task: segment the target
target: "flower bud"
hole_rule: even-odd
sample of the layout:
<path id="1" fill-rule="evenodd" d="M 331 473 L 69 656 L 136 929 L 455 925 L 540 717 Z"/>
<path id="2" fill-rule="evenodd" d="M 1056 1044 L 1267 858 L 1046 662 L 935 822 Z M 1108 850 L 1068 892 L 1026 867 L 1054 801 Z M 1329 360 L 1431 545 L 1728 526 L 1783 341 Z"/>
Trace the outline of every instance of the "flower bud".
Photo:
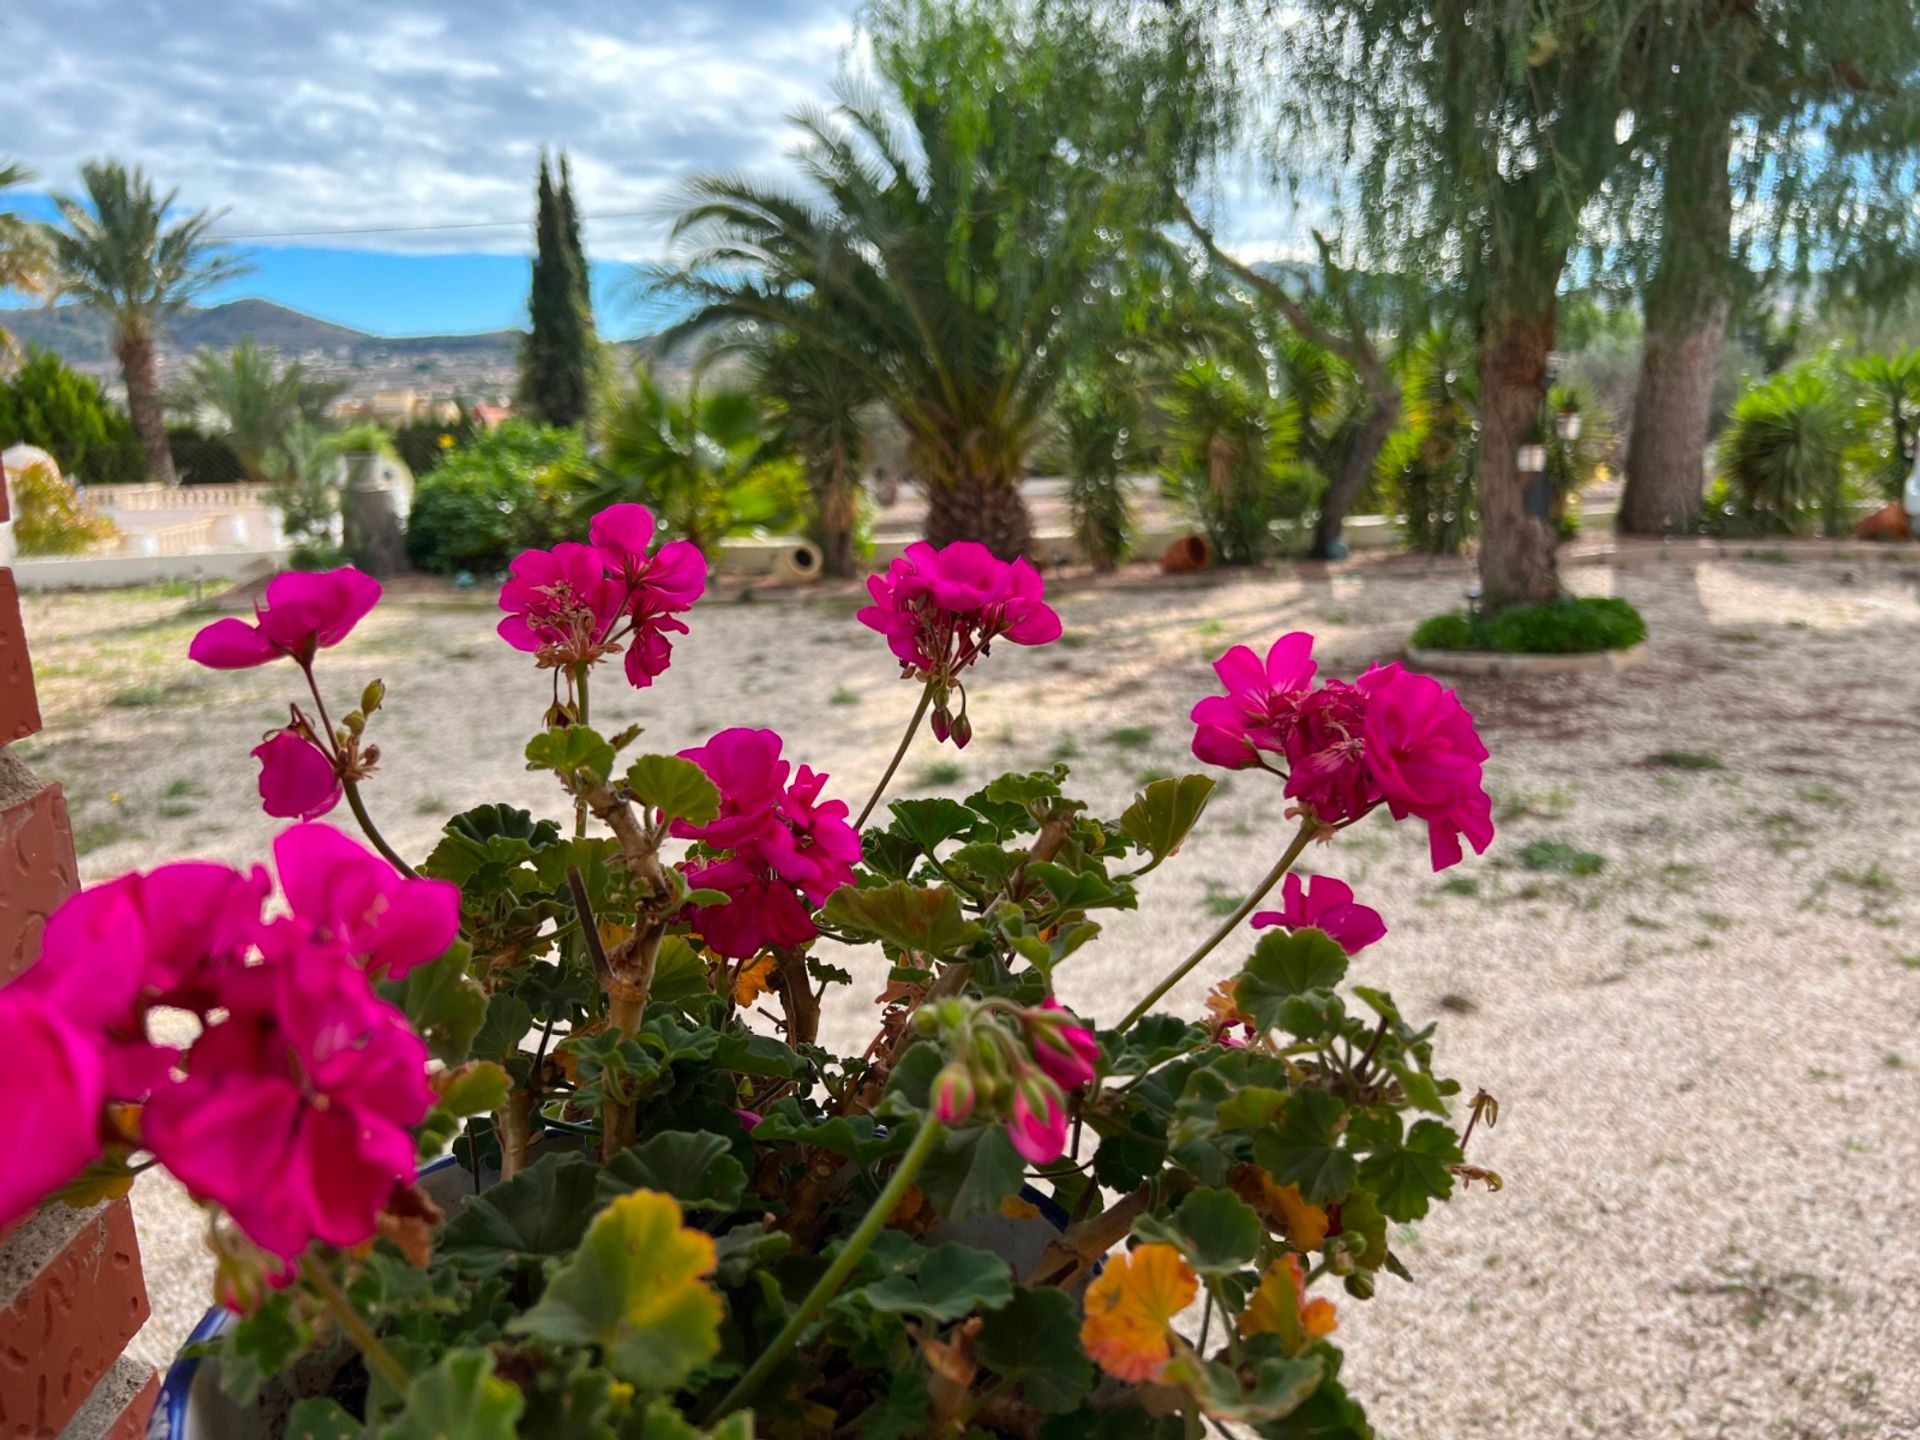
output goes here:
<path id="1" fill-rule="evenodd" d="M 379 709 L 384 699 L 385 689 L 383 680 L 376 679 L 368 684 L 363 691 L 359 707 L 365 714 L 370 715 Z"/>
<path id="2" fill-rule="evenodd" d="M 964 1122 L 973 1111 L 977 1098 L 976 1086 L 965 1065 L 957 1060 L 949 1063 L 936 1077 L 932 1091 L 935 1117 L 943 1123 L 952 1125 Z"/>
<path id="3" fill-rule="evenodd" d="M 1344 1276 L 1351 1275 L 1357 1269 L 1354 1254 L 1343 1244 L 1334 1241 L 1326 1247 L 1326 1261 L 1329 1271 L 1336 1275 Z"/>
<path id="4" fill-rule="evenodd" d="M 343 723 L 345 728 L 351 735 L 357 737 L 363 732 L 365 724 L 365 717 L 360 711 L 356 710 L 345 715 Z"/>
<path id="5" fill-rule="evenodd" d="M 1099 1047 L 1091 1031 L 1075 1022 L 1071 1014 L 1050 997 L 1040 1007 L 1023 1010 L 1019 1015 L 1034 1061 L 1062 1090 L 1070 1091 L 1093 1081 L 1100 1054 Z"/>
<path id="6" fill-rule="evenodd" d="M 934 707 L 930 720 L 930 728 L 936 743 L 946 743 L 951 733 L 951 717 L 944 705 Z"/>
<path id="7" fill-rule="evenodd" d="M 972 737 L 972 729 L 966 713 L 964 711 L 952 721 L 952 740 L 956 748 L 963 749 L 967 746 Z"/>
<path id="8" fill-rule="evenodd" d="M 1368 1270 L 1360 1269 L 1345 1277 L 1344 1284 L 1349 1295 L 1362 1300 L 1369 1299 L 1373 1296 L 1375 1288 L 1375 1273 Z"/>
<path id="9" fill-rule="evenodd" d="M 1039 1071 L 1029 1067 L 1015 1080 L 1011 1119 L 1007 1125 L 1007 1133 L 1015 1149 L 1030 1163 L 1042 1165 L 1052 1163 L 1066 1150 L 1067 1121 L 1063 1096 L 1054 1083 Z"/>

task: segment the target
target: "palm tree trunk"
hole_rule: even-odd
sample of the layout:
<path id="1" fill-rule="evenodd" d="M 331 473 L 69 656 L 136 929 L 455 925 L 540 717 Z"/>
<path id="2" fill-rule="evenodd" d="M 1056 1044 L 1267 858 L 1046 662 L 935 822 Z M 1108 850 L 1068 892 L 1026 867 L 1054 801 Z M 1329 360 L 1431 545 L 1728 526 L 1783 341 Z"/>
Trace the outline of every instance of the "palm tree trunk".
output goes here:
<path id="1" fill-rule="evenodd" d="M 1009 560 L 1026 554 L 1032 546 L 1031 517 L 1015 476 L 970 468 L 945 476 L 927 475 L 928 506 L 926 532 L 928 540 L 938 547 L 959 539 L 982 543 L 998 557 Z"/>
<path id="2" fill-rule="evenodd" d="M 1481 539 L 1479 567 L 1486 613 L 1492 614 L 1509 606 L 1551 602 L 1559 594 L 1554 537 L 1546 517 L 1528 514 L 1527 487 L 1537 478 L 1518 471 L 1517 447 L 1542 440 L 1546 369 L 1556 324 L 1555 298 L 1550 287 L 1542 293 L 1529 293 L 1491 309 L 1482 343 L 1480 402 L 1481 436 L 1480 469 Z"/>
<path id="3" fill-rule="evenodd" d="M 1715 381 L 1730 308 L 1732 277 L 1729 267 L 1732 203 L 1730 182 L 1731 122 L 1705 123 L 1675 141 L 1666 179 L 1666 233 L 1656 272 L 1646 288 L 1643 357 L 1635 397 L 1627 456 L 1627 479 L 1616 527 L 1623 533 L 1649 535 L 1697 531 L 1701 519 L 1705 450 Z"/>
<path id="4" fill-rule="evenodd" d="M 1397 387 L 1387 383 L 1369 390 L 1369 408 L 1323 498 L 1309 553 L 1311 559 L 1332 559 L 1347 515 L 1372 478 L 1381 451 L 1399 419 L 1402 395 Z"/>
<path id="5" fill-rule="evenodd" d="M 851 578 L 854 574 L 854 541 L 857 518 L 854 488 L 849 479 L 846 446 L 836 444 L 822 469 L 817 490 L 823 573 L 829 578 Z"/>
<path id="6" fill-rule="evenodd" d="M 126 386 L 128 411 L 145 451 L 149 480 L 172 488 L 179 483 L 171 457 L 159 395 L 156 359 L 151 335 L 145 333 L 123 331 L 116 337 L 115 348 Z"/>

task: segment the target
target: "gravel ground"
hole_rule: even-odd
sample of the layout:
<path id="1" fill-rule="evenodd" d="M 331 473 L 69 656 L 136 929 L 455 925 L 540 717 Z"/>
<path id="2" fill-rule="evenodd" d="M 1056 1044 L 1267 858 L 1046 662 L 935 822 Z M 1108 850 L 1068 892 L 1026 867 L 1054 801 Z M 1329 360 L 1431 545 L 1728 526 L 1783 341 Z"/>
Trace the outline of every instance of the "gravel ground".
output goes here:
<path id="1" fill-rule="evenodd" d="M 1373 820 L 1309 858 L 1384 912 L 1392 932 L 1357 964 L 1357 978 L 1391 988 L 1414 1019 L 1439 1019 L 1441 1068 L 1503 1101 L 1501 1124 L 1474 1137 L 1472 1158 L 1506 1177 L 1503 1192 L 1466 1194 L 1397 1241 L 1418 1281 L 1340 1308 L 1350 1381 L 1390 1437 L 1920 1436 L 1920 1133 L 1914 1125 L 1920 1006 L 1920 821 L 1912 801 L 1920 757 L 1920 568 L 1902 560 L 1772 563 L 1754 560 L 1576 569 L 1576 589 L 1625 594 L 1645 611 L 1655 637 L 1642 664 L 1620 675 L 1460 683 L 1488 741 L 1500 837 L 1486 857 L 1434 877 L 1415 829 Z M 1303 627 L 1321 636 L 1322 667 L 1344 675 L 1395 651 L 1413 620 L 1456 603 L 1465 573 L 1453 566 L 1389 564 L 1307 578 L 1290 573 L 1183 589 L 1155 583 L 1066 590 L 1064 642 L 1043 652 L 995 651 L 973 696 L 976 742 L 964 755 L 920 749 L 903 769 L 912 784 L 959 794 L 993 770 L 1074 756 L 1077 793 L 1112 814 L 1145 775 L 1187 768 L 1185 710 L 1210 684 L 1205 662 L 1228 645 Z M 196 673 L 183 658 L 196 619 L 177 593 L 27 599 L 49 725 L 23 758 L 68 787 L 89 880 L 182 854 L 261 859 L 273 826 L 257 813 L 248 748 L 285 714 L 292 672 Z M 894 742 L 912 700 L 877 639 L 853 624 L 850 596 L 703 605 L 671 673 L 650 693 L 600 691 L 600 717 L 646 721 L 652 748 L 686 746 L 726 723 L 771 725 L 856 804 Z M 517 758 L 544 701 L 544 681 L 496 640 L 482 610 L 396 605 L 377 612 L 323 667 L 341 706 L 375 673 L 391 682 L 371 802 L 402 849 L 423 850 L 442 814 L 485 798 L 552 809 L 550 792 Z M 1236 775 L 1180 858 L 1059 979 L 1068 1003 L 1110 1020 L 1267 866 L 1286 829 L 1274 787 Z M 163 1362 L 205 1303 L 206 1273 L 191 1205 L 151 1175 L 135 1193 L 155 1307 L 137 1352 Z M 1233 960 L 1225 954 L 1169 999 L 1190 1012 Z M 846 998 L 827 1039 L 862 1041 L 868 1012 Z"/>

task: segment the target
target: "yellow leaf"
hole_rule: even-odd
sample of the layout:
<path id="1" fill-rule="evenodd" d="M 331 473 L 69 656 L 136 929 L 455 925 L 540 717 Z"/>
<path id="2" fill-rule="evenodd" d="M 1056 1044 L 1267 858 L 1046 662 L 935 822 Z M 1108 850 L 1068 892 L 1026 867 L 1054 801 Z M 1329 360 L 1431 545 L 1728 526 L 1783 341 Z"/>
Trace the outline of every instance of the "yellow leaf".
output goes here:
<path id="1" fill-rule="evenodd" d="M 1087 1287 L 1081 1341 L 1088 1355 L 1107 1373 L 1127 1382 L 1140 1383 L 1154 1378 L 1172 1355 L 1168 1336 L 1173 1319 L 1197 1296 L 1198 1282 L 1194 1272 L 1171 1245 L 1148 1242 L 1125 1255 L 1109 1258 L 1103 1272 Z"/>
<path id="2" fill-rule="evenodd" d="M 1263 1174 L 1264 1188 L 1272 1209 L 1284 1222 L 1291 1242 L 1295 1248 L 1305 1252 L 1317 1251 L 1325 1240 L 1329 1227 L 1329 1219 L 1325 1210 L 1305 1201 L 1295 1183 L 1279 1187 Z"/>
<path id="3" fill-rule="evenodd" d="M 1338 1327 L 1334 1303 L 1321 1297 L 1307 1301 L 1303 1276 L 1295 1256 L 1288 1254 L 1270 1265 L 1237 1324 L 1243 1338 L 1265 1333 L 1277 1333 L 1288 1351 L 1296 1354 L 1312 1341 L 1333 1332 Z"/>
<path id="4" fill-rule="evenodd" d="M 1020 1220 L 1032 1220 L 1040 1218 L 1040 1212 L 1037 1206 L 1017 1195 L 1010 1195 L 1001 1201 L 998 1212 L 1005 1218 Z"/>
<path id="5" fill-rule="evenodd" d="M 742 965 L 734 978 L 733 995 L 735 1004 L 743 1008 L 749 1006 L 762 995 L 771 992 L 776 959 L 770 952 L 759 956 Z"/>

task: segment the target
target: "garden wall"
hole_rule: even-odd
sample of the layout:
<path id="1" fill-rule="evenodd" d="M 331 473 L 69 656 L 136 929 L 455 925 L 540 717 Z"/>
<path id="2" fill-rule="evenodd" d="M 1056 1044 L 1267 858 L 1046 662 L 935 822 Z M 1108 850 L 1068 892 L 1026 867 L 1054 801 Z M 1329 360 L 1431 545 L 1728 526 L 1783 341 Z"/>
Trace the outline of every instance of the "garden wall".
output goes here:
<path id="1" fill-rule="evenodd" d="M 158 1391 L 158 1376 L 122 1353 L 148 1316 L 148 1301 L 129 1201 L 124 1197 L 84 1211 L 53 1205 L 0 1234 L 0 1440 L 136 1440 L 144 1431 Z M 15 577 L 0 567 L 0 986 L 11 980 L 35 961 L 48 914 L 78 886 L 78 871 L 64 798 L 59 784 L 40 781 L 9 747 L 41 729 Z M 0 482 L 0 523 L 7 519 L 4 482 Z"/>

